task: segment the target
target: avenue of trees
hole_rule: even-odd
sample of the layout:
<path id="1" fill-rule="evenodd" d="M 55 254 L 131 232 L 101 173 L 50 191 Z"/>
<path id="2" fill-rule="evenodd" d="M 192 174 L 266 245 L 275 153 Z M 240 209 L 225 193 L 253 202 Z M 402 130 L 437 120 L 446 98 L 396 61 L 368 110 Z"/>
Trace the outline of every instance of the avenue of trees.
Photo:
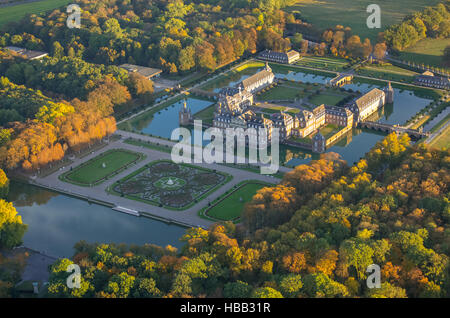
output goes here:
<path id="1" fill-rule="evenodd" d="M 90 93 L 87 101 L 73 100 L 73 104 L 62 101 L 56 102 L 45 96 L 40 92 L 13 83 L 4 77 L 0 77 L 0 115 L 10 112 L 16 117 L 1 117 L 3 127 L 0 127 L 0 166 L 9 170 L 21 168 L 27 171 L 36 170 L 63 158 L 67 150 L 75 152 L 100 140 L 106 136 L 111 135 L 116 129 L 115 119 L 111 117 L 113 104 L 118 101 L 123 102 L 123 97 L 116 81 L 107 78 L 105 82 L 97 89 Z"/>
<path id="2" fill-rule="evenodd" d="M 27 225 L 23 224 L 22 219 L 18 214 L 12 203 L 5 201 L 7 195 L 9 190 L 9 181 L 6 175 L 2 169 L 0 169 L 0 297 L 10 297 L 14 287 L 21 279 L 21 273 L 25 265 L 25 255 L 20 253 L 13 256 L 5 257 L 2 253 L 22 244 L 22 238 L 27 228 Z"/>
<path id="3" fill-rule="evenodd" d="M 182 240 L 187 244 L 179 251 L 170 246 L 164 248 L 151 245 L 138 246 L 78 243 L 75 247 L 76 252 L 72 259 L 60 259 L 52 266 L 48 296 L 53 297 L 301 297 L 450 297 L 450 269 L 449 264 L 450 246 L 449 225 L 450 217 L 449 184 L 450 154 L 448 150 L 428 149 L 422 145 L 410 146 L 409 137 L 392 134 L 379 143 L 353 167 L 349 167 L 335 155 L 326 155 L 308 165 L 301 165 L 286 175 L 279 186 L 261 189 L 244 209 L 243 222 L 240 226 L 229 223 L 217 224 L 206 230 L 196 228 L 188 229 Z M 66 267 L 73 262 L 81 266 L 82 273 L 81 289 L 66 288 Z M 372 264 L 379 264 L 382 274 L 382 285 L 380 289 L 368 289 L 366 283 L 366 268 Z"/>

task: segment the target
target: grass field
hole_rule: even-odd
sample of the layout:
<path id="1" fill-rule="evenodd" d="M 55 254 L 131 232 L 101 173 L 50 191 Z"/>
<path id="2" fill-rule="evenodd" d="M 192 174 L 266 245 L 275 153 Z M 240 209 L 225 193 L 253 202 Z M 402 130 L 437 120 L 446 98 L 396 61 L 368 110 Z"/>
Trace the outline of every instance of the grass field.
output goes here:
<path id="1" fill-rule="evenodd" d="M 137 146 L 159 151 L 162 152 L 171 153 L 171 148 L 167 146 L 167 147 L 163 145 L 162 144 L 158 145 L 154 143 L 146 142 L 134 139 L 129 138 L 124 141 L 125 143 Z"/>
<path id="2" fill-rule="evenodd" d="M 44 0 L 35 2 L 22 4 L 18 5 L 4 7 L 0 8 L 0 27 L 3 25 L 13 21 L 18 21 L 28 14 L 40 14 L 47 11 L 63 6 L 72 2 L 69 0 Z"/>
<path id="3" fill-rule="evenodd" d="M 344 70 L 344 68 L 348 65 L 348 61 L 344 59 L 335 58 L 321 57 L 304 57 L 296 63 L 294 64 L 301 66 L 310 67 L 328 70 L 335 71 L 339 72 Z"/>
<path id="4" fill-rule="evenodd" d="M 63 180 L 79 185 L 86 186 L 99 183 L 103 179 L 115 173 L 119 170 L 136 161 L 144 156 L 140 154 L 124 150 L 110 150 L 77 167 L 63 176 Z"/>
<path id="5" fill-rule="evenodd" d="M 214 113 L 216 109 L 216 105 L 212 105 L 208 107 L 195 114 L 194 115 L 194 119 L 202 120 L 203 122 L 211 124 L 214 117 Z"/>
<path id="6" fill-rule="evenodd" d="M 251 201 L 256 192 L 266 186 L 262 184 L 249 182 L 240 187 L 240 188 L 215 205 L 210 209 L 206 213 L 206 215 L 215 219 L 225 221 L 229 221 L 238 219 L 241 215 L 245 204 Z"/>
<path id="7" fill-rule="evenodd" d="M 320 128 L 320 133 L 327 139 L 334 135 L 335 134 L 340 130 L 343 128 L 333 124 L 328 124 Z"/>
<path id="8" fill-rule="evenodd" d="M 279 85 L 258 95 L 258 100 L 264 100 L 262 101 L 271 100 L 295 100 L 295 99 L 304 97 L 304 93 L 301 90 L 301 88 L 295 88 L 282 85 Z"/>
<path id="9" fill-rule="evenodd" d="M 426 65 L 437 67 L 443 67 L 442 58 L 444 50 L 446 46 L 450 45 L 450 39 L 425 39 L 420 41 L 413 46 L 408 48 L 400 54 L 400 59 Z"/>
<path id="10" fill-rule="evenodd" d="M 414 76 L 418 74 L 418 73 L 398 67 L 391 65 L 387 65 L 385 66 L 366 66 L 358 70 L 357 74 L 359 75 L 378 78 L 389 80 L 404 82 L 411 82 L 414 80 Z"/>
<path id="11" fill-rule="evenodd" d="M 372 42 L 376 42 L 378 33 L 384 31 L 389 25 L 400 22 L 407 15 L 415 11 L 420 11 L 426 6 L 433 6 L 440 2 L 439 0 L 397 0 L 393 1 L 385 0 L 375 2 L 372 0 L 299 0 L 298 3 L 287 10 L 292 11 L 300 11 L 302 18 L 313 24 L 320 29 L 324 29 L 338 25 L 348 26 L 352 28 L 353 32 L 363 38 L 369 37 Z M 369 4 L 378 3 L 381 9 L 381 17 L 382 29 L 369 29 L 366 22 L 369 15 L 366 11 Z"/>
<path id="12" fill-rule="evenodd" d="M 161 160 L 152 162 L 137 170 L 107 188 L 107 192 L 112 194 L 148 204 L 166 208 L 170 210 L 176 210 L 181 211 L 189 208 L 201 201 L 233 178 L 232 176 L 221 172 L 187 164 L 177 164 L 169 160 Z"/>
<path id="13" fill-rule="evenodd" d="M 337 104 L 346 97 L 342 95 L 326 94 L 327 93 L 322 94 L 322 93 L 319 95 L 317 95 L 310 98 L 309 102 L 315 105 L 320 105 L 324 104 L 333 106 Z"/>
<path id="14" fill-rule="evenodd" d="M 430 145 L 431 146 L 437 148 L 447 148 L 447 150 L 450 146 L 450 125 L 437 137 L 436 137 Z"/>

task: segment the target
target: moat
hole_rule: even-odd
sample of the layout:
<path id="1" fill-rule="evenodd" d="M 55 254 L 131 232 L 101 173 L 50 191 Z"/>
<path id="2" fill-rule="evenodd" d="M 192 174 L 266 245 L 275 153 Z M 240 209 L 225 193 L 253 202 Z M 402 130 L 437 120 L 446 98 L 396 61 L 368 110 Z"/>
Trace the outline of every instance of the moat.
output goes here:
<path id="1" fill-rule="evenodd" d="M 182 244 L 179 240 L 186 230 L 182 226 L 171 225 L 144 217 L 136 217 L 115 211 L 108 207 L 102 206 L 61 194 L 18 182 L 11 181 L 9 200 L 13 202 L 24 223 L 29 225 L 23 239 L 23 244 L 27 247 L 55 257 L 70 257 L 74 254 L 73 245 L 82 240 L 91 243 L 121 243 L 142 245 L 147 244 L 154 244 L 162 246 L 170 245 L 181 248 Z"/>

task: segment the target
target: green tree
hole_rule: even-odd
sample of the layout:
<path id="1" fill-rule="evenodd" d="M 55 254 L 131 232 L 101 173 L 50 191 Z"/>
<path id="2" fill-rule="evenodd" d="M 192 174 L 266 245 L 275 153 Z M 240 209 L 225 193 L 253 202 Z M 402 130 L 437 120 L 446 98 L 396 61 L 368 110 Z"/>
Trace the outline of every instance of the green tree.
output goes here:
<path id="1" fill-rule="evenodd" d="M 255 288 L 251 294 L 251 298 L 283 298 L 282 294 L 278 291 L 270 287 L 264 287 L 260 288 Z"/>
<path id="2" fill-rule="evenodd" d="M 17 212 L 12 203 L 7 202 L 0 198 L 0 248 L 6 248 L 10 249 L 21 244 L 23 236 L 27 228 L 27 225 L 23 224 L 21 216 L 17 215 Z"/>

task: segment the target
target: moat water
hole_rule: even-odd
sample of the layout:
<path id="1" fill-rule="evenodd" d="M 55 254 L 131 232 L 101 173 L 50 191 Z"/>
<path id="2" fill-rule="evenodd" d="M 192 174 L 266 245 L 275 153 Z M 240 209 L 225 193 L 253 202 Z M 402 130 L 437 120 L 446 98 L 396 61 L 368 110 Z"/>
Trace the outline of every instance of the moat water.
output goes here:
<path id="1" fill-rule="evenodd" d="M 185 232 L 185 228 L 142 217 L 136 217 L 118 212 L 104 206 L 89 203 L 85 201 L 23 183 L 11 181 L 9 201 L 13 202 L 24 223 L 28 225 L 28 229 L 24 235 L 23 242 L 25 246 L 51 256 L 60 257 L 71 257 L 74 253 L 73 245 L 82 240 L 91 243 L 121 243 L 142 245 L 147 243 L 163 246 L 170 245 L 180 248 L 183 244 L 179 240 Z"/>

